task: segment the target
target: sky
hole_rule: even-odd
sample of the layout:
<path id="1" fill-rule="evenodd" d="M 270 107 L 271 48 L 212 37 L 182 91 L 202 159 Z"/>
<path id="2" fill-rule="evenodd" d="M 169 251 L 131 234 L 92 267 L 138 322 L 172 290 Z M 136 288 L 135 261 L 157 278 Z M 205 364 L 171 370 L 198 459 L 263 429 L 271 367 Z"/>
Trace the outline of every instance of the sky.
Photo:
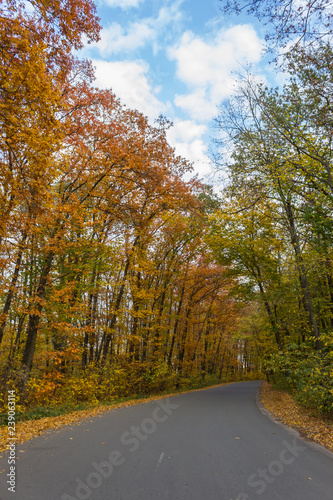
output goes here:
<path id="1" fill-rule="evenodd" d="M 263 53 L 264 30 L 255 19 L 244 16 L 229 16 L 222 13 L 220 0 L 97 0 L 97 11 L 103 27 L 100 42 L 85 46 L 79 56 L 91 59 L 95 67 L 96 78 L 95 85 L 101 88 L 111 88 L 126 106 L 140 111 L 147 116 L 151 124 L 161 114 L 173 122 L 173 126 L 168 132 L 168 140 L 178 154 L 193 162 L 194 169 L 200 178 L 207 179 L 212 169 L 209 157 L 209 148 L 213 132 L 212 121 L 217 112 L 217 106 L 233 92 L 237 75 L 250 65 L 253 72 L 266 81 L 272 69 L 268 66 Z"/>

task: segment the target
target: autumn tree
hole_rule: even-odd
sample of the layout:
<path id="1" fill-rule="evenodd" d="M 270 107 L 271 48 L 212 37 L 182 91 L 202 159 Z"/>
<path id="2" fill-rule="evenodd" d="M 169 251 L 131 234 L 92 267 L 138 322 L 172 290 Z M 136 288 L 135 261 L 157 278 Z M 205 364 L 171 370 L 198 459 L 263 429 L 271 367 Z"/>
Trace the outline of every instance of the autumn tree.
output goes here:
<path id="1" fill-rule="evenodd" d="M 254 240 L 259 244 L 268 224 L 274 224 L 274 231 L 266 239 L 271 245 L 276 241 L 274 234 L 279 234 L 280 246 L 276 263 L 278 272 L 266 282 L 270 297 L 279 297 L 280 307 L 265 307 L 268 317 L 274 317 L 268 310 L 275 311 L 274 323 L 284 325 L 284 343 L 278 342 L 281 353 L 286 350 L 285 365 L 275 360 L 272 366 L 277 366 L 284 377 L 289 373 L 289 350 L 296 344 L 304 354 L 314 348 L 318 352 L 317 363 L 329 364 L 326 346 L 331 346 L 331 281 L 331 260 L 332 256 L 331 235 L 332 196 L 331 189 L 332 162 L 329 101 L 330 69 L 330 45 L 305 49 L 306 57 L 296 51 L 288 53 L 288 63 L 297 71 L 283 89 L 271 89 L 248 79 L 240 89 L 237 97 L 221 108 L 217 126 L 229 135 L 232 152 L 230 162 L 230 149 L 225 157 L 229 176 L 229 185 L 225 192 L 230 200 L 230 206 L 222 204 L 221 214 L 217 214 L 213 221 L 222 234 L 215 236 L 215 252 L 219 255 L 218 240 L 233 252 L 238 252 L 245 259 L 251 258 L 253 248 L 249 241 L 252 227 L 247 222 L 252 213 L 258 229 Z M 234 227 L 241 233 L 246 244 L 243 254 L 235 237 L 225 240 L 224 235 Z M 293 366 L 293 380 L 305 387 L 309 380 L 296 362 Z M 267 245 L 265 258 L 256 248 L 254 254 L 260 267 L 264 266 L 266 261 L 275 255 Z M 285 302 L 287 286 L 293 289 L 296 299 Z M 280 312 L 284 309 L 288 312 L 287 321 L 281 321 Z M 320 405 L 330 405 L 328 392 Z M 242 279 L 247 275 L 247 270 L 239 273 Z M 265 215 L 262 206 L 269 207 Z M 311 397 L 315 395 L 315 389 L 311 388 Z"/>
<path id="2" fill-rule="evenodd" d="M 58 174 L 57 165 L 52 158 L 60 146 L 64 131 L 63 119 L 68 111 L 65 99 L 66 89 L 70 79 L 81 74 L 81 78 L 90 79 L 92 75 L 89 63 L 79 62 L 72 56 L 71 49 L 82 47 L 82 37 L 86 36 L 91 41 L 98 39 L 99 26 L 93 3 L 86 1 L 69 3 L 53 2 L 46 6 L 41 2 L 34 2 L 28 10 L 26 5 L 15 2 L 2 2 L 1 7 L 1 26 L 0 30 L 1 56 L 0 60 L 1 144 L 0 171 L 1 186 L 0 199 L 0 240 L 2 251 L 2 272 L 8 287 L 0 322 L 0 343 L 2 338 L 17 281 L 22 259 L 22 252 L 45 206 L 50 203 L 49 188 Z M 13 241 L 16 248 L 16 256 L 12 258 L 12 249 Z"/>
<path id="3" fill-rule="evenodd" d="M 207 228 L 207 216 L 217 207 L 211 189 L 194 178 L 186 181 L 183 176 L 192 171 L 191 163 L 177 155 L 166 139 L 169 120 L 159 116 L 154 126 L 138 111 L 126 108 L 110 90 L 98 90 L 92 86 L 93 72 L 90 61 L 79 61 L 73 54 L 84 42 L 98 41 L 99 25 L 94 6 L 89 0 L 77 2 L 59 0 L 46 4 L 39 1 L 30 3 L 6 2 L 1 3 L 0 107 L 1 139 L 0 174 L 0 270 L 2 281 L 0 300 L 1 387 L 4 395 L 8 385 L 18 387 L 22 405 L 98 402 L 116 397 L 208 383 L 242 376 L 243 364 L 239 363 L 236 345 L 232 335 L 239 309 L 229 293 L 235 284 L 223 265 L 211 262 L 211 254 L 204 238 Z"/>

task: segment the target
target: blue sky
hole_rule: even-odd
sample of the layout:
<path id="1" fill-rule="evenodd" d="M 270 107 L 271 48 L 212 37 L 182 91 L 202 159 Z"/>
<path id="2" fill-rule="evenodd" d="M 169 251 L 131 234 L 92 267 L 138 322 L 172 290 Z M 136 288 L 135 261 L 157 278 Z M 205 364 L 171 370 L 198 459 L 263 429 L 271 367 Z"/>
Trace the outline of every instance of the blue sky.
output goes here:
<path id="1" fill-rule="evenodd" d="M 80 55 L 92 59 L 96 70 L 96 85 L 102 88 L 111 88 L 123 103 L 144 113 L 152 124 L 158 115 L 163 114 L 175 124 L 168 134 L 169 141 L 179 154 L 193 162 L 196 171 L 201 178 L 209 173 L 210 165 L 207 156 L 212 131 L 211 122 L 217 111 L 216 106 L 233 92 L 235 73 L 241 72 L 243 66 L 252 65 L 253 71 L 265 78 L 272 72 L 263 59 L 263 29 L 253 18 L 226 16 L 221 12 L 219 0 L 101 0 L 97 0 L 97 8 L 103 28 L 100 41 L 96 44 L 87 45 Z"/>

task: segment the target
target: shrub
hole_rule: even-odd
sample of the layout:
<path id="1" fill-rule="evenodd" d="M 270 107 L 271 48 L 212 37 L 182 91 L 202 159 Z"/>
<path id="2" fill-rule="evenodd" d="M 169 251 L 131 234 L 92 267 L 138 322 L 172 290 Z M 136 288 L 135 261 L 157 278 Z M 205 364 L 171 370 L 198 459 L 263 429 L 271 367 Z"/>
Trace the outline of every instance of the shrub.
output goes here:
<path id="1" fill-rule="evenodd" d="M 305 406 L 310 407 L 316 407 L 320 413 L 327 415 L 333 415 L 333 338 L 332 334 L 322 335 L 323 348 L 319 351 L 314 350 L 314 339 L 312 338 L 307 342 L 299 345 L 293 344 L 288 347 L 283 353 L 273 355 L 269 363 L 269 367 L 273 371 L 278 385 L 284 385 L 294 393 L 296 400 Z"/>

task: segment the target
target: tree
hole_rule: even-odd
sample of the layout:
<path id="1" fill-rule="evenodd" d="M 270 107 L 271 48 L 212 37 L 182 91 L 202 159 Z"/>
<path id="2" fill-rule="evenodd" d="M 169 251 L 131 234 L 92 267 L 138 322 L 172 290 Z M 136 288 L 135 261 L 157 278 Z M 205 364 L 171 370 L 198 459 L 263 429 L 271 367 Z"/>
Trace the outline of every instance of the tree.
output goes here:
<path id="1" fill-rule="evenodd" d="M 260 271 L 265 287 L 257 284 L 258 290 L 253 288 L 248 296 L 252 306 L 241 326 L 251 324 L 252 336 L 251 340 L 261 354 L 268 375 L 272 373 L 294 390 L 305 403 L 314 402 L 324 411 L 333 407 L 327 375 L 327 368 L 330 364 L 332 345 L 332 178 L 331 55 L 331 47 L 328 43 L 295 48 L 288 53 L 286 66 L 294 71 L 289 81 L 282 89 L 273 89 L 257 83 L 248 77 L 238 89 L 238 94 L 221 108 L 216 127 L 229 137 L 228 150 L 224 137 L 217 155 L 219 163 L 224 165 L 228 174 L 228 184 L 223 193 L 225 198 L 220 209 L 212 218 L 212 228 L 209 242 L 220 263 L 231 264 L 231 268 L 240 281 L 239 286 L 243 293 L 250 277 L 256 277 L 253 267 L 253 261 Z M 308 369 L 312 361 L 323 375 L 315 382 L 311 382 Z M 252 311 L 261 310 L 260 296 L 270 322 L 265 323 Z M 274 335 L 279 352 L 272 355 L 272 339 L 276 324 L 280 340 Z M 253 232 L 257 246 L 253 246 L 251 238 Z M 329 389 L 321 391 L 323 385 Z M 261 240 L 266 233 L 267 240 Z"/>
<path id="2" fill-rule="evenodd" d="M 263 189 L 255 188 L 245 181 L 242 186 L 231 186 L 224 193 L 224 199 L 219 209 L 210 219 L 211 229 L 207 239 L 213 251 L 216 259 L 223 265 L 229 267 L 229 274 L 242 280 L 239 289 L 240 294 L 249 301 L 254 298 L 257 290 L 262 304 L 266 312 L 277 346 L 280 350 L 284 343 L 284 332 L 287 328 L 276 316 L 279 301 L 276 295 L 276 288 L 281 282 L 281 272 L 284 265 L 282 256 L 285 251 L 283 239 L 284 235 L 279 221 L 280 217 L 278 205 L 271 201 Z"/>
<path id="3" fill-rule="evenodd" d="M 0 344 L 2 339 L 20 270 L 23 250 L 33 237 L 39 217 L 43 217 L 43 209 L 52 202 L 49 189 L 59 173 L 54 157 L 61 145 L 61 141 L 64 135 L 64 122 L 69 111 L 66 88 L 69 84 L 71 78 L 90 80 L 92 76 L 90 64 L 86 62 L 79 62 L 71 55 L 71 49 L 82 47 L 82 37 L 86 36 L 91 41 L 97 41 L 100 27 L 95 12 L 95 5 L 88 0 L 80 2 L 52 2 L 47 5 L 39 1 L 30 4 L 30 8 L 19 2 L 2 2 L 0 13 L 1 18 L 0 39 L 1 50 L 0 63 L 0 125 L 1 129 L 0 150 L 0 242 L 2 249 L 1 271 L 5 277 L 4 285 L 8 286 L 0 322 Z M 10 265 L 13 260 L 11 249 L 14 244 L 16 252 L 15 266 Z"/>
<path id="4" fill-rule="evenodd" d="M 99 90 L 92 87 L 93 74 L 91 62 L 77 60 L 72 51 L 81 47 L 84 40 L 98 40 L 99 24 L 91 0 L 20 3 L 13 0 L 1 4 L 0 105 L 1 146 L 0 165 L 0 270 L 1 276 L 0 305 L 1 381 L 4 395 L 8 385 L 19 388 L 22 405 L 92 402 L 135 393 L 158 391 L 236 376 L 240 369 L 232 333 L 238 312 L 237 304 L 227 295 L 234 284 L 224 267 L 210 262 L 210 252 L 204 241 L 208 214 L 217 206 L 212 191 L 195 179 L 184 181 L 184 175 L 192 170 L 190 163 L 177 155 L 165 138 L 170 122 L 161 116 L 153 127 L 141 113 L 126 108 L 110 90 Z"/>
<path id="5" fill-rule="evenodd" d="M 281 47 L 285 47 L 290 41 L 294 44 L 298 45 L 302 42 L 317 42 L 327 38 L 331 38 L 333 31 L 331 26 L 333 13 L 332 13 L 330 0 L 305 0 L 303 3 L 296 0 L 258 0 L 242 1 L 221 0 L 223 10 L 227 13 L 233 13 L 240 14 L 245 12 L 249 15 L 254 15 L 268 27 L 266 36 L 266 40 L 271 48 L 275 49 Z"/>

